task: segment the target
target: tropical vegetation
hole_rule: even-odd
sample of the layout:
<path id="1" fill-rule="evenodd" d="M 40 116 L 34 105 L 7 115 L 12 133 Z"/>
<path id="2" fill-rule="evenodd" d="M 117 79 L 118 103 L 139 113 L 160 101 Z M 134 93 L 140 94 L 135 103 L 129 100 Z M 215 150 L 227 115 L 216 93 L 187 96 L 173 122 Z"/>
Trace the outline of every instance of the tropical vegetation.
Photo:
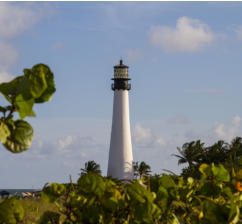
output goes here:
<path id="1" fill-rule="evenodd" d="M 201 174 L 200 175 L 199 169 L 200 165 L 205 163 L 208 164 L 214 163 L 215 164 L 223 164 L 224 167 L 228 169 L 231 175 L 235 175 L 235 173 L 239 171 L 242 167 L 242 137 L 236 137 L 229 143 L 221 140 L 217 142 L 210 146 L 205 146 L 205 143 L 203 143 L 199 140 L 186 143 L 180 148 L 178 147 L 177 149 L 179 153 L 174 155 L 179 159 L 177 164 L 182 164 L 187 163 L 189 166 L 184 168 L 181 175 L 186 178 L 190 176 L 195 178 L 199 178 Z"/>

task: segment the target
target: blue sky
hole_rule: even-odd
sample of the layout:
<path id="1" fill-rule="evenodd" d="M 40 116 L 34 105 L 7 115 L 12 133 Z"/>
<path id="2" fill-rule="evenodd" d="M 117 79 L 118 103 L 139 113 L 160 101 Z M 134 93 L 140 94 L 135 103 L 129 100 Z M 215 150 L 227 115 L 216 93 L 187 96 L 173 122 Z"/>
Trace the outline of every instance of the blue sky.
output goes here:
<path id="1" fill-rule="evenodd" d="M 242 2 L 33 2 L 0 2 L 0 83 L 21 74 L 23 68 L 28 68 L 38 63 L 44 63 L 50 66 L 54 73 L 57 91 L 50 102 L 34 107 L 38 118 L 28 119 L 35 129 L 35 135 L 32 148 L 21 154 L 13 155 L 0 146 L 1 170 L 0 188 L 40 188 L 47 182 L 67 182 L 70 174 L 75 181 L 86 160 L 94 160 L 100 163 L 104 175 L 106 174 L 111 127 L 113 94 L 110 88 L 114 65 L 118 63 L 120 58 L 129 66 L 132 88 L 130 92 L 130 113 L 134 161 L 144 161 L 151 165 L 153 171 L 160 174 L 164 168 L 179 173 L 182 167 L 177 165 L 177 160 L 170 155 L 176 152 L 176 147 L 188 141 L 200 139 L 209 145 L 220 139 L 230 141 L 233 137 L 242 135 L 241 123 L 242 119 L 241 87 L 242 79 L 242 25 Z M 4 98 L 0 96 L 0 103 L 5 104 Z"/>

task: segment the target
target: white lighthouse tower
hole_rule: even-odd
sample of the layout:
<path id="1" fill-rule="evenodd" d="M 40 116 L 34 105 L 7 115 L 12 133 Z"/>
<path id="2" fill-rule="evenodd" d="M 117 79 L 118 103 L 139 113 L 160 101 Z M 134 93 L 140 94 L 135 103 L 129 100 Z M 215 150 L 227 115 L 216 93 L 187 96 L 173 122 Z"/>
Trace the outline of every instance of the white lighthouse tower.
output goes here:
<path id="1" fill-rule="evenodd" d="M 112 90 L 114 91 L 113 114 L 112 126 L 110 146 L 108 166 L 108 170 L 107 175 L 122 180 L 133 180 L 133 159 L 131 139 L 130 125 L 129 110 L 129 99 L 128 92 L 131 88 L 131 85 L 127 82 L 131 79 L 128 76 L 128 66 L 123 64 L 122 60 L 120 60 L 120 64 L 114 67 L 114 82 L 112 85 Z"/>

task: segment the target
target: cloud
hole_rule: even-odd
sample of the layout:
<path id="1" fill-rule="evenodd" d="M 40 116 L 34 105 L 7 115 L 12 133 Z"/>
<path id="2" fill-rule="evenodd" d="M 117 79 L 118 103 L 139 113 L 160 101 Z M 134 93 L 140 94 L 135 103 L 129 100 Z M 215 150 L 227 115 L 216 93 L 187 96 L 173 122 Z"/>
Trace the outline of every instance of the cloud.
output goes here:
<path id="1" fill-rule="evenodd" d="M 96 153 L 98 155 L 97 150 L 100 150 L 103 146 L 102 144 L 98 143 L 95 139 L 90 136 L 86 136 L 68 135 L 69 136 L 59 137 L 57 139 L 50 141 L 44 141 L 40 139 L 34 140 L 32 145 L 31 148 L 26 152 L 28 152 L 28 156 L 32 158 L 44 158 L 56 156 L 64 156 L 67 158 L 72 158 L 78 156 L 79 158 L 84 157 L 88 157 L 88 156 Z"/>
<path id="2" fill-rule="evenodd" d="M 141 54 L 141 49 L 137 48 L 135 49 L 130 49 L 126 51 L 126 58 L 127 62 L 133 62 L 137 61 L 137 59 L 141 57 L 142 53 Z"/>
<path id="3" fill-rule="evenodd" d="M 200 94 L 205 94 L 203 93 L 208 94 L 215 95 L 226 94 L 227 92 L 227 90 L 223 89 L 217 89 L 213 88 L 215 89 L 211 88 L 213 89 L 185 89 L 185 93 Z"/>
<path id="4" fill-rule="evenodd" d="M 22 5 L 4 2 L 1 2 L 0 5 L 0 38 L 3 39 L 8 39 L 14 37 L 25 30 L 31 27 L 32 25 L 36 23 L 39 18 L 39 14 L 37 13 L 26 4 L 20 4 Z"/>
<path id="5" fill-rule="evenodd" d="M 1 72 L 0 70 L 0 83 L 5 82 L 7 82 L 13 79 L 14 77 L 10 74 L 6 72 Z"/>
<path id="6" fill-rule="evenodd" d="M 11 42 L 11 39 L 14 38 L 22 33 L 38 22 L 42 18 L 46 18 L 50 12 L 49 7 L 45 5 L 41 7 L 32 7 L 33 4 L 25 3 L 20 4 L 16 3 L 0 2 L 0 81 L 9 81 L 10 77 L 12 78 L 12 74 L 9 74 L 8 69 L 15 63 L 18 58 L 18 52 Z"/>
<path id="7" fill-rule="evenodd" d="M 0 72 L 3 71 L 7 70 L 17 59 L 18 57 L 18 53 L 16 49 L 10 44 L 5 42 L 1 42 L 0 40 Z"/>
<path id="8" fill-rule="evenodd" d="M 204 24 L 198 19 L 193 19 L 186 17 L 180 17 L 177 21 L 176 28 L 169 27 L 165 26 L 152 26 L 149 32 L 149 36 L 151 44 L 162 49 L 167 52 L 194 52 L 199 51 L 209 44 L 215 39 L 215 35 L 211 31 L 208 25 Z"/>
<path id="9" fill-rule="evenodd" d="M 142 127 L 139 123 L 135 125 L 133 132 L 133 139 L 132 137 L 135 146 L 140 147 L 147 147 L 152 148 L 165 146 L 166 144 L 165 140 L 161 137 L 158 137 L 153 134 L 149 128 L 146 128 Z"/>
<path id="10" fill-rule="evenodd" d="M 228 141 L 230 141 L 238 135 L 240 134 L 238 132 L 241 124 L 242 118 L 239 116 L 237 115 L 232 118 L 232 120 L 231 125 L 227 126 L 227 127 L 223 124 L 217 124 L 214 131 L 218 138 Z"/>
<path id="11" fill-rule="evenodd" d="M 14 78 L 15 77 L 8 72 L 7 71 L 10 66 L 15 63 L 18 57 L 18 53 L 17 51 L 12 45 L 5 42 L 1 42 L 0 40 L 0 83 L 5 82 L 7 82 Z"/>

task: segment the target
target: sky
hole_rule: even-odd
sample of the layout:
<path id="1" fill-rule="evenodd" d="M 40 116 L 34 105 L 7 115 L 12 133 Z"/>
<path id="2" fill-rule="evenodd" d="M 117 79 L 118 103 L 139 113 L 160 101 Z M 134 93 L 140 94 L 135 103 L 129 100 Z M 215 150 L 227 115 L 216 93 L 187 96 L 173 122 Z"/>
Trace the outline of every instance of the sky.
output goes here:
<path id="1" fill-rule="evenodd" d="M 41 63 L 47 64 L 54 73 L 57 90 L 51 101 L 34 107 L 37 117 L 26 119 L 34 128 L 35 133 L 33 143 L 30 149 L 20 154 L 12 154 L 0 145 L 0 189 L 9 188 L 42 188 L 46 182 L 68 183 L 70 174 L 75 182 L 86 161 L 93 160 L 101 165 L 102 173 L 106 176 L 111 129 L 113 98 L 111 87 L 113 72 L 113 66 L 119 63 L 120 57 L 128 67 L 132 88 L 129 93 L 131 129 L 134 161 L 144 161 L 150 165 L 153 173 L 161 173 L 167 169 L 179 174 L 183 166 L 177 164 L 177 160 L 172 154 L 177 154 L 177 147 L 181 147 L 186 142 L 201 139 L 207 146 L 221 139 L 230 142 L 235 136 L 242 136 L 242 86 L 242 2 L 0 2 L 0 82 L 8 81 L 22 73 L 23 69 Z M 5 106 L 6 102 L 0 94 L 0 104 Z"/>

